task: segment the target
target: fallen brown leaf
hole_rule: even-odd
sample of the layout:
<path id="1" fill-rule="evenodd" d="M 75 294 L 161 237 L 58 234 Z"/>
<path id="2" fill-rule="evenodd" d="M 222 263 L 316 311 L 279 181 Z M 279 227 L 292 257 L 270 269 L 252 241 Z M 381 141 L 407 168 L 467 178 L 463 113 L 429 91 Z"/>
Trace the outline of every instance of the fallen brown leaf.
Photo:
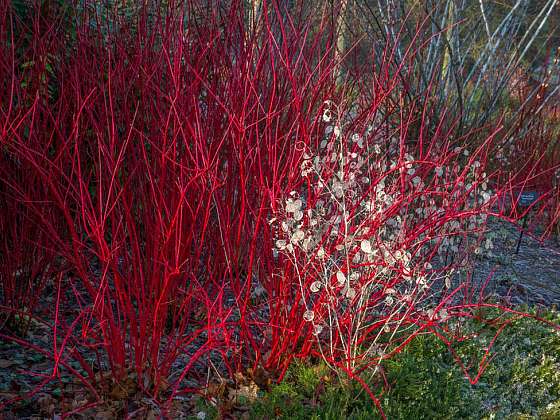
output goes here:
<path id="1" fill-rule="evenodd" d="M 228 393 L 228 397 L 234 404 L 237 403 L 240 398 L 245 398 L 249 402 L 254 402 L 257 398 L 259 387 L 253 382 L 247 385 L 242 385 L 237 388 L 230 388 Z"/>

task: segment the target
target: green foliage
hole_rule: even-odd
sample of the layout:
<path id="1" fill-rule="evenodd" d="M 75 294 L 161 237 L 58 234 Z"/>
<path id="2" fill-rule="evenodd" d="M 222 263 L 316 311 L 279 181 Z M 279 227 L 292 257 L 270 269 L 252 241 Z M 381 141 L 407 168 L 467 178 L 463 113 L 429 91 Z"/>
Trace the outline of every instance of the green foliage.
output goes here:
<path id="1" fill-rule="evenodd" d="M 509 418 L 517 416 L 535 416 L 549 405 L 560 398 L 560 333 L 554 332 L 542 323 L 527 318 L 514 323 L 498 340 L 493 352 L 496 356 L 479 382 L 470 392 L 485 404 L 487 413 L 481 412 L 482 415 L 492 413 L 498 418 Z M 465 349 L 459 349 L 464 353 L 469 351 L 465 345 Z M 559 323 L 557 313 L 555 322 Z"/>
<path id="2" fill-rule="evenodd" d="M 298 419 L 308 418 L 309 413 L 304 404 L 304 398 L 303 389 L 298 389 L 297 384 L 286 381 L 273 387 L 271 391 L 262 399 L 255 404 L 251 411 L 253 418 L 269 418 L 274 412 L 274 416 L 281 418 L 290 418 Z"/>
<path id="3" fill-rule="evenodd" d="M 446 346 L 429 335 L 418 338 L 396 358 L 388 361 L 386 367 L 392 387 L 383 402 L 384 408 L 389 418 L 416 418 L 420 419 L 443 418 L 463 418 L 469 415 L 471 408 L 471 401 L 463 398 L 463 393 L 465 381 L 462 377 L 457 366 L 450 357 Z"/>
<path id="4" fill-rule="evenodd" d="M 445 344 L 433 336 L 420 336 L 399 354 L 385 363 L 384 367 L 390 387 L 380 399 L 385 413 L 389 419 L 511 419 L 560 419 L 560 334 L 541 322 L 528 318 L 515 321 L 499 336 L 491 352 L 492 360 L 477 384 L 470 385 Z M 374 404 L 357 384 L 340 382 L 328 374 L 328 370 L 324 365 L 310 366 L 299 363 L 291 368 L 283 382 L 275 386 L 251 407 L 250 418 L 331 419 L 363 419 L 380 418 Z M 486 309 L 477 314 L 478 319 L 465 321 L 465 332 L 475 334 L 475 338 L 456 344 L 454 348 L 471 372 L 475 372 L 479 361 L 498 327 L 484 322 L 498 315 L 491 309 Z M 558 324 L 560 320 L 558 312 L 549 312 L 541 316 Z M 379 396 L 382 387 L 370 383 Z"/>

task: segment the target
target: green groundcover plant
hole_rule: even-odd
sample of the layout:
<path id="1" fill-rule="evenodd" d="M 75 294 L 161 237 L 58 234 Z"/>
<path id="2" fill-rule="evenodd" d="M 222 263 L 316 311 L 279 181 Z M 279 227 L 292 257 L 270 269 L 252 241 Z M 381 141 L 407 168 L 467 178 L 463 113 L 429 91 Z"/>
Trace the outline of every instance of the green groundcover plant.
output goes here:
<path id="1" fill-rule="evenodd" d="M 529 318 L 515 320 L 495 343 L 491 361 L 477 384 L 471 385 L 463 376 L 448 348 L 429 335 L 417 337 L 405 350 L 383 365 L 383 377 L 375 378 L 380 383 L 387 381 L 389 386 L 381 399 L 384 412 L 390 419 L 543 419 L 552 420 L 560 417 L 560 335 L 542 323 Z M 247 418 L 326 419 L 369 419 L 379 417 L 367 397 L 355 384 L 340 381 L 329 374 L 329 369 L 321 362 L 300 361 L 291 367 L 283 382 L 270 388 L 268 392 L 261 392 L 255 402 L 239 399 L 233 409 L 234 415 Z M 476 334 L 476 339 L 458 345 L 455 351 L 466 359 L 479 357 L 481 345 L 493 337 L 494 329 L 490 322 L 492 315 L 491 310 L 477 320 L 470 320 L 463 325 L 466 331 Z M 219 409 L 201 398 L 197 408 L 199 416 L 205 415 L 209 418 L 218 418 Z M 557 311 L 546 311 L 542 316 L 548 320 L 557 322 L 560 316 Z"/>

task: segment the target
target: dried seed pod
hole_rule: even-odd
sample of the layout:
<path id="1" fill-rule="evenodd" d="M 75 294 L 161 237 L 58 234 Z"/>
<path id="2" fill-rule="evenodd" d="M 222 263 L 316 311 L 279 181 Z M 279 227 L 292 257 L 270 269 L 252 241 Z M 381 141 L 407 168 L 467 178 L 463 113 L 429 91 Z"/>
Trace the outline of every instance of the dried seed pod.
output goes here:
<path id="1" fill-rule="evenodd" d="M 360 244 L 360 248 L 363 252 L 367 254 L 371 254 L 372 252 L 371 244 L 369 240 L 362 240 Z"/>
<path id="2" fill-rule="evenodd" d="M 292 243 L 296 243 L 302 240 L 305 236 L 304 230 L 298 229 L 293 234 L 291 238 L 291 241 Z"/>
<path id="3" fill-rule="evenodd" d="M 356 290 L 353 288 L 348 288 L 346 291 L 346 295 L 345 293 L 346 298 L 350 299 L 354 299 L 356 296 Z"/>
<path id="4" fill-rule="evenodd" d="M 319 335 L 322 331 L 324 326 L 317 324 L 315 326 L 314 324 L 314 329 L 313 334 L 315 335 Z"/>
<path id="5" fill-rule="evenodd" d="M 288 199 L 285 206 L 286 212 L 290 213 L 294 213 L 301 210 L 302 205 L 302 201 L 301 199 L 291 200 L 293 199 Z"/>
<path id="6" fill-rule="evenodd" d="M 341 285 L 345 284 L 346 280 L 346 276 L 345 275 L 342 271 L 338 271 L 336 274 L 337 281 L 339 285 Z"/>
<path id="7" fill-rule="evenodd" d="M 310 286 L 310 290 L 314 293 L 315 293 L 319 292 L 322 286 L 322 283 L 319 281 L 314 281 Z"/>

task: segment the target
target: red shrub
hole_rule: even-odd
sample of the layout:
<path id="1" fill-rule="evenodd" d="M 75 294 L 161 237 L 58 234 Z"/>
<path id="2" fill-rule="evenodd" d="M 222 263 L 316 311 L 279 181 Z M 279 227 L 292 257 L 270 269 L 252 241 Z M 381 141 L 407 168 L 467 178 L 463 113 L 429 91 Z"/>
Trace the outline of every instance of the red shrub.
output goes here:
<path id="1" fill-rule="evenodd" d="M 469 315 L 470 308 L 482 302 L 473 295 L 482 291 L 452 273 L 467 266 L 471 252 L 479 253 L 485 224 L 500 191 L 500 171 L 486 168 L 500 131 L 496 127 L 481 141 L 474 132 L 453 139 L 455 119 L 429 110 L 430 90 L 422 100 L 407 98 L 406 87 L 415 82 L 411 69 L 417 56 L 412 50 L 397 65 L 390 44 L 375 68 L 363 68 L 363 80 L 340 83 L 332 22 L 303 15 L 298 21 L 274 2 L 263 2 L 262 14 L 248 33 L 241 1 L 206 9 L 198 2 L 189 2 L 179 9 L 141 6 L 129 15 L 115 6 L 103 19 L 93 3 L 76 9 L 72 26 L 57 25 L 57 14 L 37 16 L 32 37 L 36 65 L 28 67 L 17 43 L 2 51 L 5 73 L 12 77 L 2 81 L 2 94 L 11 98 L 8 112 L 2 115 L 0 185 L 8 203 L 1 208 L 3 228 L 14 211 L 19 222 L 4 244 L 3 256 L 22 255 L 17 262 L 44 268 L 43 261 L 57 260 L 56 297 L 50 320 L 54 379 L 63 368 L 76 375 L 98 398 L 116 382 L 123 385 L 132 378 L 140 390 L 164 406 L 180 393 L 201 390 L 207 383 L 211 369 L 232 377 L 248 368 L 268 370 L 280 378 L 293 359 L 318 355 L 368 388 L 361 376 L 425 331 L 453 337 L 446 321 Z M 6 22 L 14 11 L 3 9 L 3 40 L 12 33 Z M 23 253 L 11 248 L 16 239 L 27 247 Z M 13 290 L 9 278 L 2 277 L 4 290 Z M 69 362 L 78 361 L 82 374 Z M 12 166 L 22 165 L 13 176 Z"/>

